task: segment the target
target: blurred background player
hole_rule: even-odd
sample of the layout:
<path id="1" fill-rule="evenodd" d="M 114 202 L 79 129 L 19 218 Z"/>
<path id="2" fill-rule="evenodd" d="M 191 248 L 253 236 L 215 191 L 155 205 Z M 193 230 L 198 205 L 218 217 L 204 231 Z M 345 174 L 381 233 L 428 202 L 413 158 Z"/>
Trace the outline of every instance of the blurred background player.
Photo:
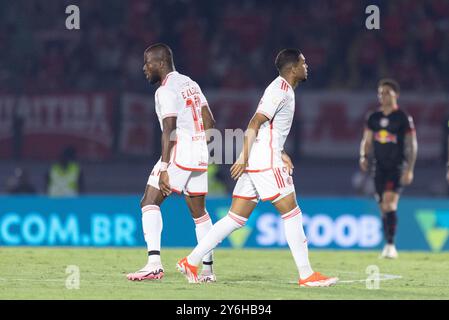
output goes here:
<path id="1" fill-rule="evenodd" d="M 155 106 L 162 132 L 161 147 L 161 157 L 154 167 L 149 177 L 144 196 L 141 201 L 143 230 L 148 252 L 148 262 L 141 270 L 127 275 L 129 280 L 162 279 L 164 272 L 160 257 L 161 235 L 163 225 L 160 206 L 166 197 L 170 195 L 172 191 L 185 194 L 185 199 L 195 223 L 198 241 L 205 236 L 213 225 L 205 207 L 205 196 L 208 190 L 207 178 L 208 158 L 207 140 L 205 131 L 213 127 L 215 122 L 206 99 L 197 83 L 188 77 L 179 73 L 175 69 L 172 51 L 167 45 L 159 43 L 148 47 L 144 53 L 144 65 L 143 70 L 150 84 L 161 83 L 155 94 Z M 215 281 L 215 276 L 212 269 L 212 252 L 204 257 L 201 281 L 206 282 Z M 178 211 L 170 214 L 180 214 Z"/>
<path id="2" fill-rule="evenodd" d="M 84 179 L 80 164 L 76 161 L 76 148 L 69 146 L 64 148 L 60 155 L 59 160 L 51 166 L 45 177 L 46 183 L 46 188 L 48 195 L 53 197 L 68 196 L 76 196 L 84 192 Z"/>
<path id="3" fill-rule="evenodd" d="M 308 259 L 308 247 L 302 224 L 302 213 L 296 201 L 296 196 L 292 178 L 293 165 L 290 158 L 284 151 L 284 145 L 293 121 L 295 108 L 295 97 L 294 90 L 300 82 L 307 80 L 307 65 L 304 57 L 298 49 L 283 49 L 276 57 L 275 63 L 280 75 L 267 87 L 256 111 L 249 124 L 245 135 L 243 149 L 240 156 L 231 168 L 231 177 L 237 181 L 233 194 L 232 204 L 227 216 L 223 218 L 214 225 L 211 230 L 199 243 L 189 256 L 178 262 L 177 267 L 187 278 L 192 283 L 198 282 L 197 268 L 203 257 L 234 231 L 244 226 L 259 200 L 272 202 L 281 215 L 284 222 L 285 235 L 299 272 L 299 286 L 329 286 L 336 283 L 338 279 L 324 276 L 317 272 L 313 272 Z"/>
<path id="4" fill-rule="evenodd" d="M 416 134 L 412 117 L 398 107 L 397 101 L 400 91 L 399 85 L 394 79 L 382 79 L 378 85 L 378 97 L 381 109 L 368 115 L 360 150 L 360 157 L 359 161 L 361 169 L 366 172 L 369 166 L 368 156 L 374 149 L 374 178 L 376 193 L 376 198 L 380 207 L 386 244 L 381 255 L 384 258 L 397 258 L 397 252 L 394 241 L 397 224 L 397 212 L 399 197 L 402 187 L 412 183 L 414 175 L 414 169 L 417 156 L 417 143 Z"/>

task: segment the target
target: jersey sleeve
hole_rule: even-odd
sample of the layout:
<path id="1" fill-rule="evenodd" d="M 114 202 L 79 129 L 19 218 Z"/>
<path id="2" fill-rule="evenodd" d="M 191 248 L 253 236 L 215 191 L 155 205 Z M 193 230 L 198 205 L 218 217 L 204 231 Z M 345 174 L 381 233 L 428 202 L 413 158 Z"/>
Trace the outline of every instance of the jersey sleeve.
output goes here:
<path id="1" fill-rule="evenodd" d="M 178 112 L 178 108 L 177 107 L 178 103 L 178 99 L 176 94 L 173 91 L 166 87 L 160 87 L 157 91 L 156 95 L 160 106 L 162 120 L 168 117 L 176 117 Z"/>
<path id="2" fill-rule="evenodd" d="M 281 108 L 285 101 L 286 96 L 285 91 L 279 89 L 279 90 L 274 89 L 272 90 L 266 91 L 259 103 L 256 113 L 260 113 L 266 116 L 270 120 L 273 118 L 277 111 Z"/>
<path id="3" fill-rule="evenodd" d="M 201 107 L 206 106 L 208 106 L 209 105 L 207 100 L 205 96 L 201 91 L 200 94 L 200 103 Z"/>

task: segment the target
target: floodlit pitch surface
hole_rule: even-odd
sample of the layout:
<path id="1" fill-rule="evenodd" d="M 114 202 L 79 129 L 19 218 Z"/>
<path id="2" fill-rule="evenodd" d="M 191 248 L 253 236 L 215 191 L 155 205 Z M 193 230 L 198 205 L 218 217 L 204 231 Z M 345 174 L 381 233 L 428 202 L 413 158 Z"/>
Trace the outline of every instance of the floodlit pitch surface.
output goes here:
<path id="1" fill-rule="evenodd" d="M 314 269 L 328 275 L 340 277 L 340 281 L 336 286 L 328 288 L 300 288 L 297 284 L 297 275 L 293 260 L 288 250 L 239 250 L 217 249 L 215 255 L 215 271 L 219 282 L 211 284 L 188 284 L 185 278 L 176 271 L 175 265 L 177 260 L 188 254 L 189 249 L 166 249 L 162 251 L 162 258 L 165 270 L 165 277 L 159 281 L 130 282 L 126 278 L 126 274 L 137 270 L 146 262 L 145 249 L 125 249 L 107 248 L 101 249 L 71 248 L 13 247 L 0 247 L 0 299 L 159 299 L 164 300 L 203 299 L 266 299 L 270 300 L 287 299 L 449 299 L 449 253 L 399 252 L 400 256 L 398 260 L 384 260 L 378 258 L 379 252 L 373 251 L 326 251 L 310 250 L 310 259 Z M 378 289 L 374 289 L 378 278 Z M 79 280 L 76 276 L 79 269 Z"/>

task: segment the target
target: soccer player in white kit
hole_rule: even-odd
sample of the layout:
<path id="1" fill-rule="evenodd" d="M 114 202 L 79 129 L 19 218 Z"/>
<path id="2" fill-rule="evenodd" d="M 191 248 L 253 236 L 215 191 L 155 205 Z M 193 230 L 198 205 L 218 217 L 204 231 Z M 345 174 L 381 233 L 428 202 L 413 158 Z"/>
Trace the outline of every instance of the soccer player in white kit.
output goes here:
<path id="1" fill-rule="evenodd" d="M 243 149 L 239 158 L 231 168 L 231 175 L 233 179 L 238 179 L 233 194 L 233 200 L 228 215 L 218 221 L 190 254 L 177 263 L 178 270 L 184 274 L 191 283 L 199 282 L 197 273 L 198 266 L 202 260 L 203 256 L 207 254 L 232 232 L 243 226 L 256 206 L 259 199 L 263 201 L 271 201 L 281 215 L 284 223 L 285 236 L 298 269 L 300 286 L 314 286 L 321 287 L 334 285 L 339 279 L 325 276 L 312 270 L 308 258 L 307 240 L 303 228 L 301 211 L 296 201 L 295 189 L 291 175 L 293 167 L 291 160 L 283 149 L 284 144 L 291 127 L 294 118 L 295 100 L 294 88 L 307 78 L 307 65 L 304 57 L 298 49 L 283 49 L 276 57 L 275 63 L 280 75 L 267 87 L 255 113 L 248 126 L 244 140 Z"/>
<path id="2" fill-rule="evenodd" d="M 184 193 L 186 201 L 196 226 L 197 241 L 204 237 L 213 225 L 205 207 L 205 197 L 208 188 L 207 183 L 208 150 L 205 130 L 213 127 L 215 122 L 205 97 L 197 83 L 188 77 L 175 71 L 172 51 L 167 45 L 160 43 L 151 46 L 145 50 L 143 71 L 151 84 L 161 83 L 155 94 L 155 107 L 162 131 L 162 143 L 161 157 L 152 170 L 141 202 L 143 231 L 148 251 L 148 262 L 143 268 L 136 272 L 127 275 L 128 280 L 150 280 L 161 279 L 165 273 L 160 259 L 161 236 L 163 223 L 160 209 L 160 205 L 171 192 Z M 216 279 L 212 269 L 212 252 L 203 258 L 203 270 L 199 278 L 201 282 L 214 282 Z M 178 211 L 169 214 L 180 214 Z"/>

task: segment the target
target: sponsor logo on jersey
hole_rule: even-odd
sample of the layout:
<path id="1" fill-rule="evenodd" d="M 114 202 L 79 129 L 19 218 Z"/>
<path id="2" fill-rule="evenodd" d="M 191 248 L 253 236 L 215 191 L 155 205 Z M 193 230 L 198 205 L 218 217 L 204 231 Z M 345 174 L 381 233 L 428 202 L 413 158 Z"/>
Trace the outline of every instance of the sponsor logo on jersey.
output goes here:
<path id="1" fill-rule="evenodd" d="M 376 141 L 382 144 L 391 143 L 397 143 L 397 135 L 393 134 L 388 131 L 383 129 L 375 133 L 374 137 L 375 141 Z"/>

